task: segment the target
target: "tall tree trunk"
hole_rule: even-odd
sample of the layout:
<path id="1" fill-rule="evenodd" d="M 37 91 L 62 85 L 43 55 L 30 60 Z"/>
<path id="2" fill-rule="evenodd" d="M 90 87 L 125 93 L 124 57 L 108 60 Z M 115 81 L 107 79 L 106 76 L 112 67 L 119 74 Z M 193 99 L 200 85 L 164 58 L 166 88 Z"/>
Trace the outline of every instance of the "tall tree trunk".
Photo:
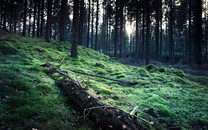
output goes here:
<path id="1" fill-rule="evenodd" d="M 10 14 L 9 27 L 10 32 L 12 32 L 12 27 L 13 17 L 15 17 L 13 14 L 14 10 L 13 9 L 14 7 L 13 0 L 11 0 L 10 3 Z M 14 24 L 14 23 L 13 22 L 13 24 Z"/>
<path id="2" fill-rule="evenodd" d="M 67 4 L 68 0 L 62 0 L 61 3 L 61 11 L 60 26 L 60 41 L 66 41 L 66 24 L 67 18 L 66 20 L 67 15 L 66 17 L 67 13 Z"/>
<path id="3" fill-rule="evenodd" d="M 41 0 L 38 0 L 38 13 L 37 26 L 37 37 L 41 36 L 40 35 L 40 19 L 41 5 Z"/>
<path id="4" fill-rule="evenodd" d="M 96 20 L 96 30 L 95 43 L 95 50 L 99 49 L 97 48 L 98 42 L 97 44 L 98 40 L 98 27 L 99 13 L 99 0 L 97 0 L 97 7 Z"/>
<path id="5" fill-rule="evenodd" d="M 46 34 L 46 41 L 49 42 L 50 42 L 51 34 L 51 24 L 52 10 L 52 0 L 48 0 L 48 8 L 47 17 L 47 21 Z"/>
<path id="6" fill-rule="evenodd" d="M 114 50 L 114 57 L 117 57 L 117 40 L 118 26 L 118 8 L 119 4 L 118 6 L 118 0 L 116 0 L 116 14 L 115 18 L 116 16 L 115 21 L 115 37 Z"/>
<path id="7" fill-rule="evenodd" d="M 159 5 L 160 17 L 160 43 L 159 56 L 160 58 L 162 56 L 162 52 L 163 38 L 163 28 L 162 30 L 163 22 L 163 7 L 162 9 L 163 2 L 160 0 L 159 3 L 160 7 Z"/>
<path id="8" fill-rule="evenodd" d="M 139 52 L 139 3 L 137 0 L 136 14 L 136 51 L 135 49 L 136 58 L 138 58 Z"/>
<path id="9" fill-rule="evenodd" d="M 23 34 L 21 35 L 25 36 L 26 34 L 26 28 L 27 14 L 27 0 L 25 0 L 24 9 L 24 16 L 23 29 Z"/>
<path id="10" fill-rule="evenodd" d="M 35 32 L 36 22 L 36 18 L 37 6 L 37 2 L 38 1 L 34 0 L 34 12 L 33 25 L 33 39 L 35 36 Z"/>
<path id="11" fill-rule="evenodd" d="M 145 60 L 146 58 L 145 63 L 147 66 L 149 64 L 150 56 L 150 0 L 146 0 L 145 3 L 146 1 L 146 57 Z"/>
<path id="12" fill-rule="evenodd" d="M 90 13 L 91 9 L 91 0 L 88 0 L 89 7 L 87 8 L 89 8 L 88 13 L 88 27 L 87 40 L 87 46 L 89 49 L 89 44 L 90 30 L 90 17 L 91 11 Z"/>
<path id="13" fill-rule="evenodd" d="M 84 14 L 83 16 L 84 10 L 84 0 L 80 0 L 80 9 L 79 7 L 80 11 L 79 24 L 79 34 L 78 45 L 82 45 L 83 33 L 83 24 Z"/>
<path id="14" fill-rule="evenodd" d="M 197 0 L 196 3 L 196 17 L 195 15 L 196 19 L 195 18 L 196 25 L 195 25 L 196 27 L 196 34 L 195 49 L 196 53 L 195 62 L 198 64 L 202 64 L 202 0 Z"/>
<path id="15" fill-rule="evenodd" d="M 78 42 L 78 38 L 79 32 L 78 34 L 79 24 L 79 2 L 78 0 L 74 0 L 73 13 L 73 40 L 71 50 L 71 57 L 76 58 L 78 57 L 78 52 L 77 48 Z"/>
<path id="16" fill-rule="evenodd" d="M 155 34 L 155 38 L 156 52 L 156 60 L 159 60 L 159 6 L 160 8 L 159 4 L 161 3 L 158 3 L 162 0 L 157 0 L 156 9 L 156 23 Z"/>
<path id="17" fill-rule="evenodd" d="M 16 33 L 17 27 L 17 19 L 18 15 L 17 10 L 17 4 L 14 4 L 14 33 Z"/>
<path id="18" fill-rule="evenodd" d="M 43 32 L 44 18 L 44 0 L 42 0 L 41 14 L 41 21 L 40 32 L 40 36 L 43 36 Z"/>
<path id="19" fill-rule="evenodd" d="M 94 32 L 93 34 L 94 30 L 93 31 L 94 27 L 94 1 L 92 1 L 92 14 L 91 27 L 91 49 L 93 49 L 93 38 Z"/>
<path id="20" fill-rule="evenodd" d="M 4 25 L 3 24 L 3 20 L 4 10 L 4 0 L 1 2 L 1 15 L 0 26 Z"/>
<path id="21" fill-rule="evenodd" d="M 191 16 L 192 10 L 192 0 L 189 0 L 189 18 L 188 16 L 189 22 L 189 33 L 188 31 L 189 35 L 188 33 L 189 37 L 188 44 L 189 42 L 188 46 L 188 50 L 189 56 L 188 55 L 189 61 L 190 63 L 192 59 L 192 31 L 191 33 L 192 29 L 192 23 L 191 25 L 192 21 L 191 23 L 192 18 L 191 20 L 192 14 Z"/>
<path id="22" fill-rule="evenodd" d="M 122 44 L 123 40 L 123 8 L 124 4 L 123 0 L 120 0 L 120 12 L 119 10 L 120 14 L 119 12 L 120 16 L 119 14 L 120 18 L 120 53 L 119 57 L 122 58 L 123 56 L 122 52 L 123 48 L 123 42 Z"/>
<path id="23" fill-rule="evenodd" d="M 31 26 L 32 22 L 31 24 L 32 11 L 32 2 L 30 2 L 29 16 L 29 24 L 28 33 L 30 37 L 31 35 Z"/>
<path id="24" fill-rule="evenodd" d="M 4 18 L 3 23 L 3 29 L 6 30 L 6 26 L 7 18 L 7 0 L 6 0 L 4 4 L 4 11 L 3 20 Z"/>
<path id="25" fill-rule="evenodd" d="M 143 9 L 142 14 L 143 14 L 142 23 L 142 45 L 141 58 L 144 59 L 144 50 L 145 36 L 145 0 L 142 1 L 143 5 Z"/>
<path id="26" fill-rule="evenodd" d="M 169 28 L 169 49 L 170 47 L 169 54 L 169 63 L 172 64 L 174 63 L 174 58 L 173 60 L 174 56 L 174 51 L 173 53 L 174 49 L 173 51 L 174 46 L 173 39 L 173 2 L 174 1 L 170 0 L 170 13 Z"/>

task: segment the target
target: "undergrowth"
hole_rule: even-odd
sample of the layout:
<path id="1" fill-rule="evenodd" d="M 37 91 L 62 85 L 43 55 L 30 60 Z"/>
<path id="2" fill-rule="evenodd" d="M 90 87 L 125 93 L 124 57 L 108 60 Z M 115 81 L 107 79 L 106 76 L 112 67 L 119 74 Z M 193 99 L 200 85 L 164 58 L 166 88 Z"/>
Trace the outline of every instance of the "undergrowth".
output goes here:
<path id="1" fill-rule="evenodd" d="M 89 77 L 89 91 L 97 95 L 100 99 L 113 106 L 115 106 L 125 111 L 130 112 L 134 107 L 138 106 L 137 115 L 146 120 L 154 122 L 154 125 L 148 128 L 164 129 L 168 128 L 173 129 L 189 129 L 193 128 L 208 129 L 208 86 L 194 81 L 186 74 L 181 70 L 161 66 L 149 65 L 141 67 L 137 67 L 128 65 L 124 65 L 119 62 L 119 59 L 111 58 L 101 53 L 78 45 L 79 57 L 73 60 L 70 56 L 70 44 L 51 39 L 50 44 L 39 38 L 35 39 L 15 35 L 7 36 L 1 37 L 0 40 L 5 45 L 0 47 L 0 82 L 1 86 L 0 97 L 0 121 L 1 126 L 12 127 L 17 126 L 21 128 L 26 127 L 30 127 L 47 129 L 56 128 L 58 129 L 63 128 L 78 128 L 89 127 L 89 121 L 85 121 L 71 108 L 66 105 L 67 97 L 63 96 L 53 80 L 45 73 L 46 68 L 41 67 L 40 65 L 46 63 L 45 61 L 49 62 L 57 67 L 64 56 L 66 58 L 60 69 L 66 71 L 73 78 L 77 80 L 85 87 L 88 80 L 88 76 L 75 73 L 69 70 L 74 70 L 86 73 L 127 81 L 138 82 L 136 85 L 122 84 L 117 82 L 96 77 Z M 54 73 L 53 77 L 58 81 L 60 76 Z M 208 77 L 204 77 L 202 80 L 207 81 Z"/>

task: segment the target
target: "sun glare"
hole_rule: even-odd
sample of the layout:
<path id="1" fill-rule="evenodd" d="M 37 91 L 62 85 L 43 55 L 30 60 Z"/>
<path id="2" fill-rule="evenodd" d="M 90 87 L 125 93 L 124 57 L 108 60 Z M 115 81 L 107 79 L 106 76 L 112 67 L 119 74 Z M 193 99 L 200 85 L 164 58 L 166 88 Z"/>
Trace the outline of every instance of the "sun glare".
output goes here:
<path id="1" fill-rule="evenodd" d="M 126 30 L 129 35 L 132 33 L 132 27 L 130 22 L 127 22 L 126 25 Z"/>

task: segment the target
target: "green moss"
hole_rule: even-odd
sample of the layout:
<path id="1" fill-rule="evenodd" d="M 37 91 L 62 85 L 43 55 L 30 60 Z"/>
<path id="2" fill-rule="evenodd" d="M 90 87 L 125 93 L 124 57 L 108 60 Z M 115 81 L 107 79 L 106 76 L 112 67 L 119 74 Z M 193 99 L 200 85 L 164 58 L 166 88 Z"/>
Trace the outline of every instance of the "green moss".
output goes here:
<path id="1" fill-rule="evenodd" d="M 160 72 L 166 72 L 167 70 L 163 67 L 159 67 L 158 70 Z"/>
<path id="2" fill-rule="evenodd" d="M 59 73 L 55 73 L 51 76 L 56 79 L 61 75 Z"/>
<path id="3" fill-rule="evenodd" d="M 174 83 L 170 82 L 167 82 L 166 85 L 170 87 L 174 87 Z"/>
<path id="4" fill-rule="evenodd" d="M 118 79 L 125 78 L 127 76 L 125 74 L 121 74 L 116 77 Z"/>
<path id="5" fill-rule="evenodd" d="M 40 91 L 41 91 L 46 94 L 47 93 L 48 93 L 52 91 L 51 87 L 47 84 L 45 84 L 39 83 L 41 84 L 37 84 L 36 88 Z"/>
<path id="6" fill-rule="evenodd" d="M 150 64 L 145 67 L 147 71 L 148 70 L 150 72 L 156 72 L 157 71 L 157 67 L 155 65 L 151 64 Z"/>
<path id="7" fill-rule="evenodd" d="M 165 117 L 169 117 L 171 114 L 167 106 L 157 103 L 155 103 L 153 104 L 154 108 L 156 108 L 160 116 Z"/>
<path id="8" fill-rule="evenodd" d="M 100 74 L 101 75 L 108 73 L 103 69 L 99 68 L 96 68 L 97 69 L 93 72 Z"/>
<path id="9" fill-rule="evenodd" d="M 11 86 L 15 89 L 24 91 L 28 91 L 31 87 L 32 89 L 33 84 L 24 80 L 14 80 L 11 82 Z"/>
<path id="10" fill-rule="evenodd" d="M 150 75 L 148 71 L 142 68 L 141 68 L 136 71 L 139 75 L 143 77 L 144 76 L 145 77 L 149 77 Z"/>

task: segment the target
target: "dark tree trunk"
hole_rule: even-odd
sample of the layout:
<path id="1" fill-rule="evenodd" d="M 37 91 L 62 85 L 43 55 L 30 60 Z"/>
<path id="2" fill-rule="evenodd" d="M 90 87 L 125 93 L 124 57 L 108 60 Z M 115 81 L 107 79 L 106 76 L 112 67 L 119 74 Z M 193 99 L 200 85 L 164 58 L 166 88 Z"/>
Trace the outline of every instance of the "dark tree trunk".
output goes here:
<path id="1" fill-rule="evenodd" d="M 21 35 L 25 36 L 26 34 L 26 28 L 27 14 L 27 0 L 25 0 L 24 9 L 24 16 L 23 29 L 23 34 Z"/>
<path id="2" fill-rule="evenodd" d="M 138 58 L 139 52 L 139 4 L 137 0 L 136 13 L 136 51 L 135 49 L 136 58 Z"/>
<path id="3" fill-rule="evenodd" d="M 7 18 L 7 0 L 6 0 L 4 4 L 4 11 L 3 20 L 4 18 L 3 23 L 3 29 L 6 30 L 6 26 Z"/>
<path id="4" fill-rule="evenodd" d="M 16 33 L 17 27 L 17 19 L 18 15 L 17 10 L 17 4 L 14 4 L 14 33 Z"/>
<path id="5" fill-rule="evenodd" d="M 37 26 L 37 37 L 41 36 L 40 35 L 40 19 L 41 5 L 41 0 L 38 0 L 38 13 Z"/>
<path id="6" fill-rule="evenodd" d="M 155 34 L 155 38 L 156 52 L 156 60 L 159 60 L 159 2 L 162 0 L 157 0 L 156 9 L 156 23 Z"/>
<path id="7" fill-rule="evenodd" d="M 44 18 L 44 0 L 42 0 L 41 14 L 41 21 L 40 32 L 40 36 L 43 36 L 43 32 Z"/>
<path id="8" fill-rule="evenodd" d="M 192 21 L 191 23 L 192 18 L 190 17 L 192 17 L 191 12 L 192 14 L 192 0 L 189 0 L 189 18 L 188 16 L 189 20 L 189 35 L 188 33 L 189 37 L 188 44 L 189 42 L 188 46 L 188 50 L 189 56 L 188 55 L 189 59 L 189 62 L 191 62 L 192 58 L 192 23 L 191 25 Z"/>
<path id="9" fill-rule="evenodd" d="M 34 39 L 35 35 L 35 30 L 36 24 L 36 20 L 37 6 L 37 2 L 38 1 L 34 0 L 34 11 L 33 24 L 33 35 L 32 35 Z"/>
<path id="10" fill-rule="evenodd" d="M 163 23 L 163 15 L 162 2 L 163 1 L 159 0 L 160 7 L 159 5 L 160 13 L 160 43 L 159 56 L 160 58 L 162 55 L 162 46 L 163 44 L 162 45 L 163 41 L 162 43 L 163 38 L 162 40 L 163 36 L 163 31 L 162 27 Z"/>
<path id="11" fill-rule="evenodd" d="M 71 50 L 71 57 L 76 58 L 78 57 L 78 52 L 77 48 L 78 42 L 78 38 L 79 32 L 78 34 L 79 26 L 79 2 L 78 0 L 74 0 L 73 13 L 73 40 Z"/>
<path id="12" fill-rule="evenodd" d="M 84 0 L 80 0 L 80 9 L 79 7 L 80 11 L 79 24 L 79 34 L 78 45 L 82 45 L 83 33 L 83 24 L 84 14 L 83 16 L 84 12 Z"/>
<path id="13" fill-rule="evenodd" d="M 97 48 L 98 42 L 97 44 L 98 40 L 98 27 L 99 13 L 99 0 L 97 0 L 97 6 L 96 19 L 96 30 L 95 43 L 95 50 L 99 49 Z"/>
<path id="14" fill-rule="evenodd" d="M 61 3 L 61 11 L 60 26 L 60 41 L 66 41 L 66 30 L 67 18 L 66 20 L 67 16 L 66 17 L 67 13 L 67 4 L 68 0 L 62 0 Z"/>
<path id="15" fill-rule="evenodd" d="M 170 13 L 169 28 L 169 49 L 170 47 L 169 52 L 169 63 L 172 64 L 174 63 L 174 52 L 173 47 L 174 49 L 173 36 L 173 2 L 174 1 L 170 0 Z"/>
<path id="16" fill-rule="evenodd" d="M 13 0 L 11 0 L 9 4 L 10 4 L 10 14 L 9 27 L 10 32 L 14 31 L 12 30 L 12 26 L 13 18 L 16 16 L 13 15 L 14 11 L 13 9 L 14 7 Z M 14 24 L 14 23 L 13 22 L 13 24 Z"/>
<path id="17" fill-rule="evenodd" d="M 94 32 L 93 34 L 94 24 L 94 1 L 92 1 L 92 14 L 91 27 L 91 49 L 93 49 L 93 38 Z"/>
<path id="18" fill-rule="evenodd" d="M 91 12 L 90 14 L 91 8 L 91 2 L 92 1 L 88 0 L 89 4 L 89 5 L 88 9 L 89 7 L 88 14 L 88 27 L 87 40 L 87 46 L 89 49 L 89 44 L 90 30 L 90 16 Z"/>
<path id="19" fill-rule="evenodd" d="M 115 21 L 115 37 L 114 50 L 114 57 L 117 57 L 117 40 L 118 26 L 118 5 L 119 7 L 118 2 L 119 4 L 118 0 L 116 0 L 116 14 L 115 18 L 116 16 Z"/>
<path id="20" fill-rule="evenodd" d="M 51 17 L 52 13 L 52 0 L 48 0 L 48 8 L 47 17 L 47 21 L 46 34 L 46 41 L 49 42 L 50 42 L 51 34 L 51 19 L 52 15 Z"/>
<path id="21" fill-rule="evenodd" d="M 3 20 L 4 10 L 4 0 L 1 2 L 1 17 L 0 26 L 4 25 L 3 24 Z"/>
<path id="22" fill-rule="evenodd" d="M 31 10 L 32 6 L 32 2 L 30 2 L 29 17 L 29 24 L 28 33 L 30 37 L 31 35 L 31 22 L 32 12 L 32 8 Z"/>
<path id="23" fill-rule="evenodd" d="M 119 57 L 122 58 L 123 56 L 122 52 L 123 48 L 123 42 L 122 44 L 123 40 L 123 8 L 124 4 L 123 0 L 120 0 L 120 11 L 119 12 L 120 16 L 119 14 L 120 18 L 120 53 Z"/>
<path id="24" fill-rule="evenodd" d="M 145 36 L 145 0 L 143 0 L 143 9 L 142 14 L 143 12 L 142 25 L 142 45 L 141 58 L 144 59 L 144 50 Z"/>
<path id="25" fill-rule="evenodd" d="M 195 62 L 198 64 L 202 64 L 202 0 L 197 0 L 196 3 L 196 17 L 195 15 L 196 19 L 195 18 L 196 25 L 195 23 L 196 28 L 195 31 L 196 29 L 196 34 L 195 49 L 196 53 Z"/>
<path id="26" fill-rule="evenodd" d="M 147 66 L 149 64 L 150 56 L 150 0 L 146 0 L 145 3 L 146 1 L 146 57 L 145 60 L 146 58 L 145 63 Z"/>

